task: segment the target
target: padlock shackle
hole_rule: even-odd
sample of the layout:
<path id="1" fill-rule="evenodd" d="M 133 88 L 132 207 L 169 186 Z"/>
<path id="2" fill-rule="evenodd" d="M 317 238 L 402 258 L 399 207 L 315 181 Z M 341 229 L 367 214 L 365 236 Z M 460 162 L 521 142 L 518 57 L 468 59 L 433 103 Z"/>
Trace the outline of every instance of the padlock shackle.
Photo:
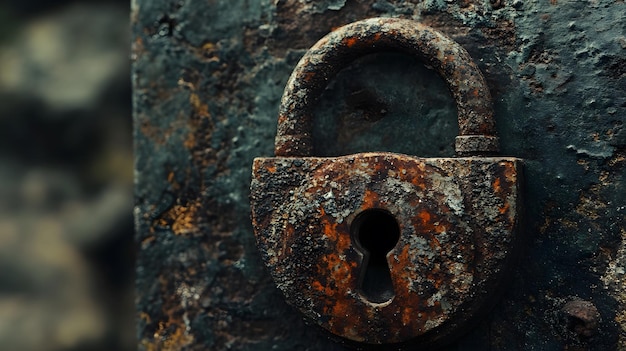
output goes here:
<path id="1" fill-rule="evenodd" d="M 496 134 L 491 95 L 481 72 L 465 49 L 450 38 L 427 26 L 411 20 L 388 18 L 372 18 L 346 25 L 330 33 L 317 42 L 300 60 L 289 79 L 281 101 L 275 145 L 275 155 L 285 157 L 310 156 L 313 150 L 312 135 L 312 109 L 330 80 L 342 69 L 354 60 L 367 54 L 384 51 L 398 51 L 414 55 L 436 71 L 445 81 L 456 103 L 458 114 L 459 134 L 456 138 L 455 147 L 458 156 L 480 156 L 498 153 L 498 139 Z"/>

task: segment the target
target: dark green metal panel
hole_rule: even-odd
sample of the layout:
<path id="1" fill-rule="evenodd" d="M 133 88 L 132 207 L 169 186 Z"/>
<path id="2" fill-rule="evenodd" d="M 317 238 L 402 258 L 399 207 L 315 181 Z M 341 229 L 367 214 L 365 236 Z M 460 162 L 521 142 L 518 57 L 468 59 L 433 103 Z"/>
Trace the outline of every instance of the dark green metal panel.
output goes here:
<path id="1" fill-rule="evenodd" d="M 251 228 L 248 199 L 252 158 L 272 155 L 279 99 L 289 74 L 306 49 L 335 27 L 368 17 L 389 16 L 417 19 L 452 37 L 469 51 L 487 78 L 494 100 L 502 153 L 526 159 L 526 242 L 519 266 L 497 307 L 468 335 L 447 349 L 451 350 L 613 350 L 626 348 L 626 188 L 626 132 L 623 127 L 626 109 L 626 3 L 619 1 L 437 1 L 331 0 L 311 2 L 293 0 L 265 1 L 199 1 L 137 0 L 132 3 L 134 111 L 136 172 L 137 318 L 140 350 L 317 350 L 340 349 L 316 328 L 304 325 L 299 315 L 285 304 L 258 257 Z M 457 128 L 454 105 L 441 79 L 412 58 L 399 54 L 378 54 L 356 61 L 331 82 L 316 111 L 316 154 L 333 155 L 369 150 L 400 152 L 425 156 L 451 156 Z"/>

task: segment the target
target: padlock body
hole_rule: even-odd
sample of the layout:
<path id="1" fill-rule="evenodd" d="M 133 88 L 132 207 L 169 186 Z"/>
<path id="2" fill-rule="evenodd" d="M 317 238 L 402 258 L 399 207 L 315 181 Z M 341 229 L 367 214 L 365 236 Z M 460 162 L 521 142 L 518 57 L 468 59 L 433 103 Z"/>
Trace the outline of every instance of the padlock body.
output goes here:
<path id="1" fill-rule="evenodd" d="M 363 153 L 335 158 L 308 157 L 296 158 L 288 157 L 258 158 L 254 160 L 251 188 L 252 216 L 256 239 L 262 256 L 276 284 L 288 301 L 312 321 L 334 334 L 353 341 L 372 344 L 418 341 L 424 346 L 461 332 L 472 316 L 489 307 L 493 292 L 499 288 L 517 247 L 520 208 L 521 159 L 505 157 L 422 158 L 390 153 Z M 372 302 L 360 291 L 364 254 L 355 242 L 353 222 L 362 212 L 378 208 L 394 217 L 399 227 L 399 240 L 386 257 L 393 286 L 393 297 L 385 302 Z"/>

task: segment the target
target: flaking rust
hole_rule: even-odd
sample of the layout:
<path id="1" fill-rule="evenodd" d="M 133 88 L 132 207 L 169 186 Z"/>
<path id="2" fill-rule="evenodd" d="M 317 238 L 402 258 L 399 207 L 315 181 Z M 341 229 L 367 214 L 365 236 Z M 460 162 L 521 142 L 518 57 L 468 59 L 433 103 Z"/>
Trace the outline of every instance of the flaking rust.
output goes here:
<path id="1" fill-rule="evenodd" d="M 517 220 L 520 209 L 519 188 L 521 160 L 513 158 L 421 158 L 389 153 L 367 153 L 334 158 L 260 158 L 255 161 L 252 184 L 253 224 L 257 231 L 257 243 L 278 287 L 282 290 L 289 302 L 328 331 L 354 341 L 371 344 L 390 343 L 417 343 L 426 345 L 454 335 L 462 325 L 485 309 L 485 303 L 498 288 L 510 254 L 515 249 Z M 362 255 L 355 247 L 351 233 L 351 223 L 360 212 L 373 208 L 388 211 L 397 219 L 401 232 L 399 242 L 387 256 L 395 294 L 392 300 L 383 304 L 369 302 L 358 289 L 358 278 L 362 268 Z"/>
<path id="2" fill-rule="evenodd" d="M 471 322 L 492 305 L 517 246 L 521 207 L 520 190 L 522 161 L 516 158 L 487 156 L 497 152 L 498 147 L 490 95 L 482 74 L 462 47 L 436 31 L 413 21 L 375 18 L 347 25 L 322 38 L 300 61 L 289 80 L 280 106 L 275 151 L 276 157 L 254 159 L 251 189 L 252 218 L 257 244 L 275 282 L 289 303 L 301 311 L 307 318 L 348 343 L 401 348 L 419 345 L 423 349 L 450 341 L 468 328 Z M 456 138 L 456 151 L 462 158 L 423 158 L 382 152 L 366 153 L 330 158 L 311 157 L 311 108 L 329 79 L 350 61 L 361 55 L 380 50 L 399 50 L 413 54 L 435 69 L 446 81 L 457 105 L 460 135 Z M 365 268 L 373 254 L 365 254 L 356 234 L 360 215 L 372 210 L 384 213 L 397 223 L 399 239 L 382 258 L 391 286 L 382 296 L 371 295 L 363 286 Z M 389 236 L 388 227 L 380 226 L 374 237 Z"/>

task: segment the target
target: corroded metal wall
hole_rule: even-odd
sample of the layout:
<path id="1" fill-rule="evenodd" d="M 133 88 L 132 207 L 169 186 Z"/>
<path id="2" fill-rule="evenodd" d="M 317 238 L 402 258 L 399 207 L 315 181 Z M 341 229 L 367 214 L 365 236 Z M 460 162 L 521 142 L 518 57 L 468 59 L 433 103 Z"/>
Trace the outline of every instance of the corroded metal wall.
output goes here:
<path id="1" fill-rule="evenodd" d="M 136 166 L 137 319 L 140 350 L 316 350 L 341 349 L 317 329 L 302 322 L 300 315 L 284 303 L 260 260 L 252 233 L 248 200 L 252 158 L 272 155 L 279 100 L 290 72 L 308 47 L 335 27 L 367 17 L 386 16 L 416 19 L 450 36 L 466 48 L 485 75 L 495 102 L 496 122 L 504 154 L 525 159 L 526 230 L 522 258 L 497 307 L 448 350 L 626 350 L 626 171 L 626 132 L 623 125 L 626 114 L 626 5 L 623 1 L 497 0 L 424 1 L 346 0 L 306 1 L 302 0 L 246 1 L 134 0 L 132 5 L 134 110 Z M 344 70 L 332 81 L 317 107 L 314 130 L 316 155 L 335 155 L 368 150 L 400 152 L 425 156 L 452 156 L 454 137 L 458 131 L 453 101 L 440 78 L 406 55 L 382 53 L 362 58 Z"/>

